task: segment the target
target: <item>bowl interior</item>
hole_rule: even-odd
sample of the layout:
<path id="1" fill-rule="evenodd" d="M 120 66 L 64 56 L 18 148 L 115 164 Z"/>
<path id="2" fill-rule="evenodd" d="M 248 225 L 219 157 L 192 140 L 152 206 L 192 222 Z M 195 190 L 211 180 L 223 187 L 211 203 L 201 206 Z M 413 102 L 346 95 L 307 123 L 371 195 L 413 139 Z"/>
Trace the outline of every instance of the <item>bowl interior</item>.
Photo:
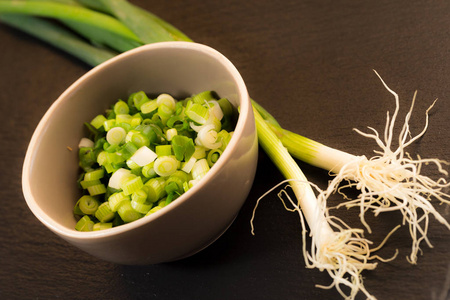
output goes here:
<path id="1" fill-rule="evenodd" d="M 85 133 L 83 122 L 89 122 L 92 118 L 101 113 L 119 99 L 126 100 L 131 93 L 142 90 L 150 94 L 169 93 L 176 97 L 184 97 L 206 90 L 215 90 L 219 96 L 228 98 L 236 108 L 240 105 L 247 92 L 240 76 L 228 60 L 215 50 L 202 45 L 180 42 L 169 42 L 144 46 L 123 54 L 92 70 L 78 80 L 59 97 L 47 112 L 39 124 L 31 140 L 24 163 L 23 178 L 24 195 L 31 210 L 42 222 L 56 230 L 73 230 L 76 222 L 72 213 L 74 205 L 81 194 L 76 185 L 76 181 L 79 174 L 78 161 L 78 143 Z M 234 133 L 239 134 L 240 119 Z M 249 110 L 249 104 L 244 103 L 245 107 Z"/>

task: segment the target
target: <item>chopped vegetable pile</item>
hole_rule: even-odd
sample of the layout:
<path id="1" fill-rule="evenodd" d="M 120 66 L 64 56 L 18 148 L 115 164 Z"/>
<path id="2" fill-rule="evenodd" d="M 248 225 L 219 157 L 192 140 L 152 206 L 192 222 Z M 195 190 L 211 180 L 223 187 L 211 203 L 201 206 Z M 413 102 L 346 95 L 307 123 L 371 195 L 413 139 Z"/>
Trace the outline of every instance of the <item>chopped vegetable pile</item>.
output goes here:
<path id="1" fill-rule="evenodd" d="M 226 98 L 217 99 L 214 93 L 208 90 L 177 102 L 170 94 L 161 94 L 152 100 L 143 90 L 130 95 L 127 101 L 119 100 L 105 114 L 98 115 L 86 125 L 92 137 L 83 137 L 79 144 L 79 164 L 83 171 L 78 182 L 85 193 L 74 206 L 74 214 L 81 217 L 74 228 L 80 231 L 89 231 L 105 229 L 131 222 L 153 213 L 168 205 L 196 184 L 204 177 L 212 166 L 216 163 L 230 141 L 235 120 L 233 107 Z"/>

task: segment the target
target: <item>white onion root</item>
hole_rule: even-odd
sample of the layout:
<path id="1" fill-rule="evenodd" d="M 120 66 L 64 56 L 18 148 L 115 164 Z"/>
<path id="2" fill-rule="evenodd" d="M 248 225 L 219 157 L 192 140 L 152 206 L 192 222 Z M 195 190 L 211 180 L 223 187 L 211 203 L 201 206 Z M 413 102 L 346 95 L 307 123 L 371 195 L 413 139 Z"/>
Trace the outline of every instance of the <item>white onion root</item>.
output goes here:
<path id="1" fill-rule="evenodd" d="M 370 233 L 371 229 L 365 219 L 365 213 L 370 210 L 377 216 L 383 212 L 400 211 L 403 216 L 403 225 L 408 224 L 412 240 L 412 250 L 407 259 L 411 264 L 416 264 L 421 242 L 426 242 L 428 246 L 433 247 L 427 236 L 429 221 L 429 215 L 433 215 L 436 219 L 450 230 L 450 224 L 434 207 L 431 203 L 433 198 L 442 203 L 450 204 L 450 196 L 446 191 L 450 185 L 443 177 L 434 180 L 421 173 L 423 165 L 435 165 L 440 174 L 447 176 L 447 171 L 442 167 L 450 163 L 439 159 L 424 159 L 418 156 L 415 160 L 404 149 L 424 135 L 428 127 L 428 115 L 430 110 L 434 105 L 436 101 L 426 110 L 426 119 L 424 129 L 418 134 L 413 137 L 410 131 L 409 122 L 413 109 L 417 92 L 414 94 L 411 106 L 407 114 L 398 139 L 398 145 L 396 149 L 391 149 L 394 136 L 394 127 L 399 109 L 399 96 L 388 87 L 375 70 L 375 72 L 385 87 L 394 96 L 396 103 L 396 108 L 392 117 L 387 112 L 387 119 L 383 139 L 374 128 L 368 127 L 371 133 L 365 133 L 357 129 L 354 130 L 363 136 L 374 140 L 380 148 L 374 157 L 368 159 L 364 156 L 355 156 L 344 164 L 334 176 L 323 196 L 326 198 L 337 191 L 346 197 L 342 190 L 346 188 L 356 187 L 360 192 L 356 199 L 348 199 L 336 207 L 360 207 L 360 219 Z M 342 185 L 343 180 L 348 183 Z"/>

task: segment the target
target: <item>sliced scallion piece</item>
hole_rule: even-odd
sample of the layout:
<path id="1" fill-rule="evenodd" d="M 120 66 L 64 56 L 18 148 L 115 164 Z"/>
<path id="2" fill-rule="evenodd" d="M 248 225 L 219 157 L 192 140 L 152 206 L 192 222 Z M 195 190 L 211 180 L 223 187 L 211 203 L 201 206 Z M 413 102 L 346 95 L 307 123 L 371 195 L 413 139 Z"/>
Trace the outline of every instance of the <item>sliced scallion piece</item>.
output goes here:
<path id="1" fill-rule="evenodd" d="M 111 221 L 114 218 L 115 214 L 112 210 L 110 206 L 109 202 L 103 202 L 98 208 L 96 212 L 95 211 L 95 216 L 99 221 L 103 223 Z"/>
<path id="2" fill-rule="evenodd" d="M 132 222 L 136 220 L 141 218 L 143 215 L 135 210 L 133 208 L 130 200 L 126 200 L 122 201 L 117 211 L 122 220 L 126 223 Z"/>
<path id="3" fill-rule="evenodd" d="M 88 215 L 85 215 L 76 223 L 75 228 L 76 230 L 81 231 L 93 231 L 94 223 L 90 218 Z"/>

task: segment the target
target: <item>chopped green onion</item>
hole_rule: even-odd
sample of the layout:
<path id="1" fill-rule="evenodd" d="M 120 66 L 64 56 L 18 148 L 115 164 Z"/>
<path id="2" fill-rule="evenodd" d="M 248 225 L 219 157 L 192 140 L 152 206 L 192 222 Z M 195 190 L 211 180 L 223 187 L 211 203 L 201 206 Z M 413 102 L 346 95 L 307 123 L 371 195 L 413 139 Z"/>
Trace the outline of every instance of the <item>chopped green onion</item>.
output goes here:
<path id="1" fill-rule="evenodd" d="M 131 207 L 137 212 L 143 214 L 145 214 L 152 208 L 153 204 L 149 204 L 137 202 L 132 200 L 131 203 Z"/>
<path id="2" fill-rule="evenodd" d="M 108 156 L 106 151 L 102 151 L 98 154 L 97 159 L 97 163 L 101 166 L 102 166 L 108 163 Z"/>
<path id="3" fill-rule="evenodd" d="M 90 124 L 96 128 L 97 129 L 101 128 L 106 120 L 106 118 L 102 115 L 98 115 L 91 120 Z"/>
<path id="4" fill-rule="evenodd" d="M 91 139 L 83 137 L 82 139 L 81 137 L 79 144 L 78 143 L 78 148 L 93 148 L 95 144 L 94 143 Z"/>
<path id="5" fill-rule="evenodd" d="M 140 176 L 136 176 L 133 178 L 131 178 L 123 182 L 121 186 L 123 191 L 125 195 L 130 195 L 143 187 L 144 183 L 143 185 L 142 179 Z"/>
<path id="6" fill-rule="evenodd" d="M 109 204 L 112 211 L 115 212 L 117 211 L 122 201 L 131 199 L 129 195 L 126 195 L 122 192 L 115 192 L 117 193 L 113 193 L 108 199 Z"/>
<path id="7" fill-rule="evenodd" d="M 112 175 L 109 180 L 108 186 L 115 189 L 121 189 L 121 183 L 124 179 L 126 177 L 130 175 L 131 173 L 131 171 L 123 168 L 121 168 L 112 174 Z"/>
<path id="8" fill-rule="evenodd" d="M 204 108 L 211 111 L 209 118 L 204 125 L 195 125 L 184 113 L 185 109 L 184 104 L 194 105 L 190 99 L 178 102 L 169 94 L 160 94 L 156 100 L 151 100 L 141 91 L 131 95 L 126 102 L 119 99 L 102 118 L 98 117 L 94 124 L 98 127 L 101 123 L 105 130 L 99 130 L 90 124 L 86 125 L 95 138 L 95 143 L 91 140 L 88 144 L 91 148 L 80 148 L 80 164 L 85 165 L 83 175 L 77 182 L 92 195 L 104 194 L 107 204 L 98 204 L 97 210 L 83 212 L 77 204 L 74 208 L 74 215 L 98 214 L 99 223 L 111 223 L 116 226 L 147 214 L 156 202 L 159 207 L 169 205 L 209 171 L 208 163 L 213 165 L 220 155 L 222 150 L 211 151 L 203 146 L 195 145 L 193 138 L 198 134 L 190 127 L 207 132 L 214 139 L 215 143 L 221 145 L 222 141 L 216 141 L 221 124 L 213 109 L 219 105 L 214 100 L 206 101 L 209 97 L 204 97 Z M 159 105 L 157 114 L 145 115 L 139 109 L 154 101 Z M 194 167 L 199 160 L 193 156 L 203 159 L 201 163 Z M 131 214 L 130 207 L 139 215 Z M 172 127 L 164 124 L 168 119 Z M 198 166 L 205 162 L 207 168 Z M 222 135 L 229 134 L 223 130 Z M 108 188 L 104 187 L 107 180 Z"/>
<path id="9" fill-rule="evenodd" d="M 172 146 L 170 145 L 159 145 L 155 147 L 155 151 L 157 156 L 159 157 L 172 155 Z"/>
<path id="10" fill-rule="evenodd" d="M 147 147 L 150 146 L 150 141 L 148 137 L 142 133 L 138 132 L 136 132 L 131 135 L 130 141 L 135 144 L 138 148 L 145 146 Z"/>
<path id="11" fill-rule="evenodd" d="M 196 139 L 196 144 L 197 144 L 204 147 L 208 149 L 216 149 L 222 146 L 222 145 L 221 141 L 218 141 L 218 134 L 216 130 L 214 129 L 214 125 L 210 124 L 203 127 L 198 133 L 198 135 Z"/>
<path id="12" fill-rule="evenodd" d="M 100 222 L 104 223 L 110 221 L 114 218 L 115 214 L 112 210 L 110 206 L 109 202 L 103 202 L 98 208 L 96 212 L 95 211 L 95 216 Z"/>
<path id="13" fill-rule="evenodd" d="M 185 160 L 185 161 L 189 160 L 196 150 L 194 143 L 192 139 L 188 137 L 180 135 L 177 135 L 173 137 L 172 142 L 172 146 L 174 154 L 177 159 L 177 160 L 181 161 Z"/>
<path id="14" fill-rule="evenodd" d="M 205 124 L 209 117 L 209 112 L 207 108 L 200 104 L 191 102 L 188 102 L 185 111 L 186 116 L 194 122 L 198 124 Z"/>
<path id="15" fill-rule="evenodd" d="M 192 169 L 194 165 L 197 160 L 193 155 L 187 162 L 182 163 L 182 167 L 181 170 L 187 173 L 191 173 Z"/>
<path id="16" fill-rule="evenodd" d="M 143 120 L 142 116 L 139 114 L 135 115 L 133 115 L 131 121 L 131 126 L 134 127 L 135 127 L 141 124 Z"/>
<path id="17" fill-rule="evenodd" d="M 148 195 L 146 191 L 149 188 L 146 186 L 142 186 L 144 187 L 134 192 L 131 196 L 131 200 L 138 203 L 144 203 L 147 201 Z"/>
<path id="18" fill-rule="evenodd" d="M 157 110 L 159 118 L 160 117 L 163 124 L 166 124 L 167 122 L 173 114 L 174 112 L 174 110 L 168 106 L 164 104 L 162 104 L 158 106 L 158 110 Z"/>
<path id="19" fill-rule="evenodd" d="M 140 107 L 142 113 L 147 114 L 151 113 L 152 112 L 157 110 L 158 109 L 158 105 L 156 100 L 150 100 L 150 101 L 143 103 Z"/>
<path id="20" fill-rule="evenodd" d="M 93 229 L 94 223 L 87 214 L 79 220 L 75 226 L 75 229 L 78 231 L 92 231 Z"/>
<path id="21" fill-rule="evenodd" d="M 77 205 L 83 214 L 90 215 L 94 214 L 97 209 L 99 206 L 99 201 L 95 198 L 91 196 L 87 195 L 84 195 L 78 200 Z"/>
<path id="22" fill-rule="evenodd" d="M 79 182 L 81 186 L 83 189 L 87 189 L 89 187 L 101 184 L 101 181 L 97 179 L 98 180 L 88 180 L 90 181 L 83 180 Z"/>
<path id="23" fill-rule="evenodd" d="M 106 223 L 98 222 L 100 223 L 95 223 L 93 226 L 93 231 L 103 230 L 112 228 L 113 227 L 113 223 L 111 222 Z"/>
<path id="24" fill-rule="evenodd" d="M 120 100 L 116 102 L 114 106 L 114 112 L 116 115 L 123 114 L 128 114 L 130 110 L 128 104 L 125 102 L 121 100 Z"/>
<path id="25" fill-rule="evenodd" d="M 119 126 L 123 126 L 124 129 L 127 129 L 124 127 L 129 127 L 126 125 L 123 124 L 129 124 L 130 126 L 133 118 L 131 115 L 127 114 L 119 114 L 117 115 L 116 116 L 116 124 Z"/>
<path id="26" fill-rule="evenodd" d="M 183 189 L 183 184 L 189 180 L 190 180 L 190 175 L 182 170 L 178 170 L 168 177 L 165 183 L 166 192 L 169 194 L 170 192 L 174 192 L 175 191 L 181 194 Z M 167 190 L 167 186 L 172 184 L 176 184 L 176 187 L 169 188 L 169 190 Z"/>
<path id="27" fill-rule="evenodd" d="M 135 93 L 131 96 L 135 107 L 139 110 L 140 110 L 142 105 L 150 100 L 145 93 L 146 92 L 140 91 Z"/>
<path id="28" fill-rule="evenodd" d="M 195 162 L 191 172 L 192 174 L 193 179 L 198 180 L 205 176 L 209 170 L 210 168 L 208 163 L 206 159 L 204 158 Z"/>
<path id="29" fill-rule="evenodd" d="M 196 159 L 201 159 L 206 157 L 206 149 L 202 146 L 195 145 L 195 150 L 192 156 L 193 157 Z"/>
<path id="30" fill-rule="evenodd" d="M 157 201 L 166 195 L 165 188 L 164 190 L 165 183 L 165 179 L 161 177 L 157 177 L 149 180 L 144 184 L 147 188 L 148 201 L 152 202 L 153 203 Z"/>
<path id="31" fill-rule="evenodd" d="M 162 208 L 166 206 L 167 198 L 168 197 L 165 197 L 163 198 L 158 201 L 158 205 L 156 205 Z"/>
<path id="32" fill-rule="evenodd" d="M 158 206 L 156 206 L 154 207 L 148 211 L 149 212 L 145 215 L 147 216 L 152 214 L 158 211 L 164 207 Z"/>
<path id="33" fill-rule="evenodd" d="M 107 132 L 106 138 L 109 144 L 110 143 L 112 145 L 118 145 L 122 144 L 125 140 L 126 134 L 127 134 L 125 130 L 121 127 L 114 127 Z"/>
<path id="34" fill-rule="evenodd" d="M 97 196 L 95 195 L 105 194 L 106 192 L 106 188 L 104 184 L 98 184 L 87 187 L 87 189 L 88 191 L 91 196 Z"/>
<path id="35" fill-rule="evenodd" d="M 178 186 L 176 182 L 173 181 L 169 183 L 166 182 L 165 189 L 167 194 L 169 195 L 173 193 L 178 191 L 179 190 Z"/>
<path id="36" fill-rule="evenodd" d="M 173 137 L 177 135 L 177 129 L 175 128 L 169 128 L 171 129 L 167 130 L 166 135 L 166 137 L 168 141 L 172 141 Z"/>
<path id="37" fill-rule="evenodd" d="M 125 223 L 128 223 L 136 220 L 142 217 L 144 215 L 133 209 L 133 208 L 130 200 L 125 200 L 123 201 L 122 201 L 119 207 L 117 212 L 121 218 Z"/>
<path id="38" fill-rule="evenodd" d="M 141 172 L 144 177 L 148 178 L 152 178 L 156 176 L 157 175 L 154 169 L 154 162 L 152 162 L 142 167 L 142 168 Z"/>
<path id="39" fill-rule="evenodd" d="M 212 167 L 217 161 L 221 155 L 222 154 L 222 150 L 218 149 L 214 149 L 214 150 L 209 151 L 207 157 L 207 161 L 209 166 Z"/>
<path id="40" fill-rule="evenodd" d="M 165 106 L 173 112 L 175 111 L 176 105 L 176 101 L 171 95 L 167 94 L 160 94 L 156 99 L 158 106 L 164 105 Z"/>
<path id="41" fill-rule="evenodd" d="M 160 176 L 165 177 L 165 176 L 169 176 L 175 172 L 178 168 L 179 162 L 175 157 L 176 156 L 169 155 L 171 156 L 163 156 L 159 157 L 155 160 L 154 167 L 155 172 Z"/>
<path id="42" fill-rule="evenodd" d="M 88 172 L 85 173 L 84 178 L 85 181 L 97 180 L 103 178 L 104 176 L 104 169 L 100 169 L 102 168 Z"/>
<path id="43" fill-rule="evenodd" d="M 212 92 L 213 91 L 204 91 L 202 92 L 201 92 L 192 96 L 192 101 L 201 105 L 205 104 L 206 103 L 211 100 L 214 100 L 215 98 L 215 97 Z"/>
<path id="44" fill-rule="evenodd" d="M 224 117 L 224 113 L 223 113 L 222 109 L 219 104 L 216 100 L 211 100 L 207 102 L 210 107 L 209 110 L 210 115 L 212 116 L 219 121 Z"/>
<path id="45" fill-rule="evenodd" d="M 132 171 L 135 170 L 142 168 L 137 163 L 130 159 L 129 158 L 126 162 L 127 167 Z"/>
<path id="46" fill-rule="evenodd" d="M 130 159 L 131 160 L 133 161 L 138 165 L 142 167 L 149 164 L 155 160 L 158 156 L 157 153 L 156 153 L 146 146 L 143 146 L 137 150 Z"/>
<path id="47" fill-rule="evenodd" d="M 111 119 L 104 121 L 103 126 L 105 130 L 105 131 L 109 131 L 111 129 L 116 126 L 116 120 L 114 119 Z"/>

